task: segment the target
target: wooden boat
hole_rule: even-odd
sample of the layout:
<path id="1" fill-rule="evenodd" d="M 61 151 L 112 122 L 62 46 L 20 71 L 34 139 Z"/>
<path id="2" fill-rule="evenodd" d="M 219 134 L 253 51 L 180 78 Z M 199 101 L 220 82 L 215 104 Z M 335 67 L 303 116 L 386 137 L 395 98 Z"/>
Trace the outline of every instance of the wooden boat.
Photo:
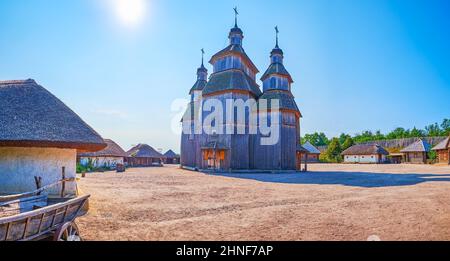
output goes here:
<path id="1" fill-rule="evenodd" d="M 68 198 L 64 197 L 64 183 L 69 180 L 64 179 L 58 182 L 39 189 L 35 191 L 18 195 L 0 196 L 0 241 L 24 241 L 48 239 L 52 239 L 56 241 L 81 241 L 80 232 L 75 222 L 76 218 L 83 215 L 87 212 L 87 203 L 90 195 L 88 195 L 72 198 Z M 41 194 L 44 190 L 62 183 L 62 197 L 54 199 Z"/>

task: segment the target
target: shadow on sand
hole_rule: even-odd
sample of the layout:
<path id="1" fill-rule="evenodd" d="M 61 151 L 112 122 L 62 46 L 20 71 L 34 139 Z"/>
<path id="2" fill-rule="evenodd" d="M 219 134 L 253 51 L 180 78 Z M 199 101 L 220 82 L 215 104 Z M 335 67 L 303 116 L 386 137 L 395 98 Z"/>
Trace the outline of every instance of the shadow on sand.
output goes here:
<path id="1" fill-rule="evenodd" d="M 408 186 L 426 182 L 450 182 L 450 174 L 400 174 L 380 173 L 358 172 L 309 172 L 307 173 L 277 174 L 260 174 L 256 173 L 242 174 L 226 173 L 212 174 L 227 177 L 245 179 L 249 179 L 263 182 L 292 184 L 304 184 L 327 185 L 339 185 L 359 187 L 370 188 L 404 186 Z"/>

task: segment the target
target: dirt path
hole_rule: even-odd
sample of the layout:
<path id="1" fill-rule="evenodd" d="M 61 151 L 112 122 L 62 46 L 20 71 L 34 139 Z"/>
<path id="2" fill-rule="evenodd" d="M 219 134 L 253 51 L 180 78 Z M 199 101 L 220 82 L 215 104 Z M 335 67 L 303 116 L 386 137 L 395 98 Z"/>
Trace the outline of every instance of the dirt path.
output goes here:
<path id="1" fill-rule="evenodd" d="M 450 240 L 450 167 L 440 167 L 413 165 L 311 165 L 309 174 L 289 174 L 275 175 L 263 174 L 216 176 L 182 170 L 174 167 L 139 169 L 130 169 L 126 174 L 106 173 L 92 174 L 81 180 L 79 185 L 84 192 L 92 195 L 90 213 L 78 221 L 84 237 L 88 240 L 365 240 L 373 234 L 384 240 Z"/>

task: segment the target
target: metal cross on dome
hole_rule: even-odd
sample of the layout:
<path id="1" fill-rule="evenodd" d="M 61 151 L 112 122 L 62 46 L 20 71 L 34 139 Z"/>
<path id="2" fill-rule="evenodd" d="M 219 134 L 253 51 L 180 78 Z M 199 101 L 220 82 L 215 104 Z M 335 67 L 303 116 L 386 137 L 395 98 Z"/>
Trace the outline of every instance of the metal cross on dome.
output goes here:
<path id="1" fill-rule="evenodd" d="M 204 63 L 204 56 L 205 52 L 203 48 L 201 49 L 202 55 L 202 66 Z"/>
<path id="2" fill-rule="evenodd" d="M 234 8 L 235 16 L 235 25 L 237 28 L 237 17 L 239 14 L 237 7 Z"/>
<path id="3" fill-rule="evenodd" d="M 276 35 L 276 45 L 278 48 L 278 37 L 279 31 L 278 26 L 275 27 Z"/>

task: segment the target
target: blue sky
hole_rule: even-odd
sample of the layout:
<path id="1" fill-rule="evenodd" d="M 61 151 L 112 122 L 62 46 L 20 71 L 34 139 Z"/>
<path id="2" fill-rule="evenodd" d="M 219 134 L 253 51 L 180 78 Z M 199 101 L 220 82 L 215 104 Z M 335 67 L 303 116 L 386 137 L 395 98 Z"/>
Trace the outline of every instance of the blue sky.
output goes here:
<path id="1" fill-rule="evenodd" d="M 1 0 L 0 5 L 0 80 L 33 78 L 61 99 L 104 137 L 114 139 L 127 150 L 131 145 L 143 142 L 164 150 L 171 149 L 179 152 L 179 136 L 171 132 L 172 117 L 171 104 L 175 99 L 188 98 L 188 92 L 195 81 L 195 73 L 200 61 L 200 49 L 204 48 L 208 58 L 228 44 L 227 34 L 233 23 L 233 7 L 237 5 L 240 11 L 239 24 L 245 33 L 244 48 L 262 73 L 268 67 L 269 53 L 274 45 L 274 25 L 280 28 L 280 45 L 285 53 L 285 64 L 294 79 L 293 92 L 304 117 L 301 123 L 302 134 L 318 131 L 334 136 L 344 132 L 353 134 L 365 130 L 380 130 L 385 133 L 399 126 L 408 128 L 424 126 L 450 116 L 450 2 L 445 0 L 425 1 L 402 0 L 320 1 L 267 1 L 147 0 L 141 21 L 131 24 L 125 22 L 114 8 L 115 0 L 84 0 L 70 1 L 48 0 Z"/>

